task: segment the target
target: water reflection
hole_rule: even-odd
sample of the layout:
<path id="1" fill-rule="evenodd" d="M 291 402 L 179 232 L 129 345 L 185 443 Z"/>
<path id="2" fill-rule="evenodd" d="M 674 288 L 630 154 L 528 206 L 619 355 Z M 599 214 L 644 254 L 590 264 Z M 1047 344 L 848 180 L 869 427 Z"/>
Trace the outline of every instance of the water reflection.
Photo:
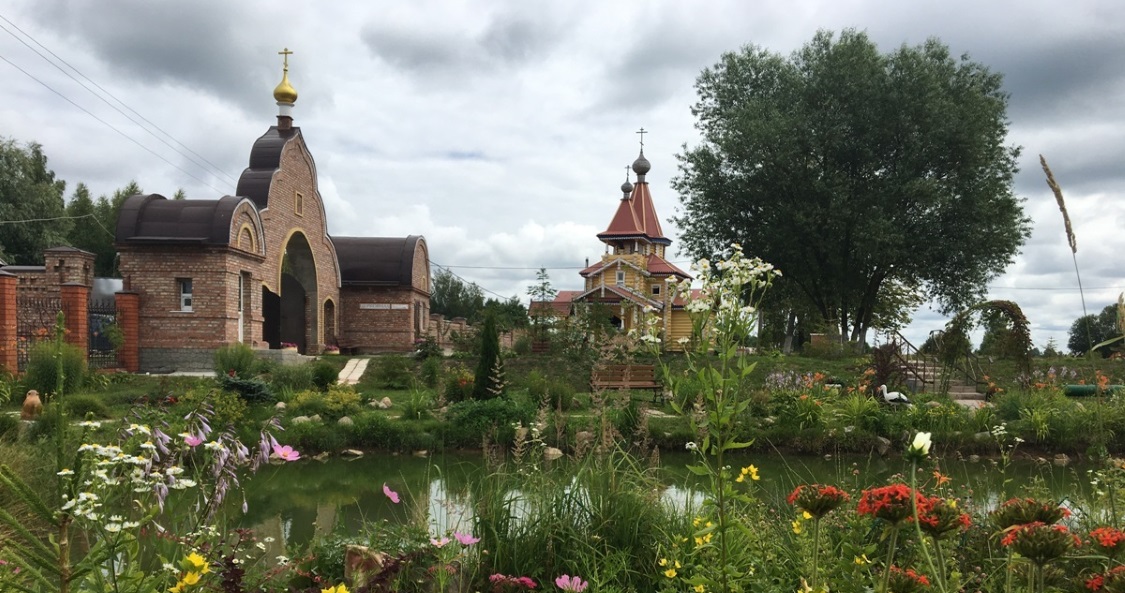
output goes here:
<path id="1" fill-rule="evenodd" d="M 426 520 L 432 533 L 472 530 L 473 482 L 484 477 L 487 470 L 479 454 L 452 454 L 428 459 L 400 456 L 368 456 L 351 460 L 306 461 L 267 467 L 247 481 L 249 512 L 238 520 L 241 525 L 253 527 L 261 536 L 275 538 L 268 553 L 274 555 L 305 545 L 315 537 L 332 533 L 355 534 L 384 521 L 395 523 Z M 939 467 L 957 494 L 988 510 L 1011 496 L 1042 496 L 1054 499 L 1086 500 L 1091 493 L 1084 466 L 1060 467 L 1042 463 L 1019 462 L 1002 471 L 998 464 L 989 462 L 943 461 Z M 754 483 L 755 495 L 773 506 L 782 507 L 784 499 L 796 484 L 818 482 L 860 488 L 883 483 L 890 477 L 910 470 L 901 460 L 875 457 L 797 458 L 775 455 L 734 457 L 731 466 L 757 465 L 762 479 Z M 657 476 L 666 487 L 661 498 L 677 509 L 697 507 L 702 500 L 700 479 L 685 468 L 694 458 L 686 454 L 664 454 Z M 384 483 L 401 495 L 401 504 L 394 504 L 383 494 Z M 919 483 L 934 482 L 931 467 L 919 475 Z M 508 494 L 518 498 L 518 491 Z"/>

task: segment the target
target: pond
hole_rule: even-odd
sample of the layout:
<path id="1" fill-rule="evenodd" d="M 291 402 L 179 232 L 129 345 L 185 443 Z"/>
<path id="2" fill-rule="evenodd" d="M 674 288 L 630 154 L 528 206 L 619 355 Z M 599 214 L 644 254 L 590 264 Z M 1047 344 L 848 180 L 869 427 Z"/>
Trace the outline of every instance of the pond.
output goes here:
<path id="1" fill-rule="evenodd" d="M 301 548 L 314 537 L 331 533 L 355 534 L 384 521 L 399 523 L 427 518 L 434 534 L 450 530 L 471 531 L 471 483 L 486 476 L 487 469 L 481 454 L 467 453 L 425 458 L 407 456 L 371 455 L 353 459 L 333 458 L 322 462 L 310 459 L 288 464 L 267 466 L 246 481 L 248 513 L 235 519 L 243 526 L 253 528 L 260 537 L 273 537 L 271 554 Z M 972 498 L 975 504 L 987 509 L 1012 496 L 1039 494 L 1055 499 L 1085 500 L 1090 489 L 1084 464 L 1057 466 L 1046 462 L 1016 461 L 1004 471 L 997 462 L 986 460 L 976 462 L 945 460 L 939 466 L 959 495 Z M 732 459 L 732 466 L 757 465 L 761 478 L 755 485 L 755 496 L 773 505 L 780 505 L 796 484 L 819 482 L 859 488 L 885 483 L 890 476 L 910 469 L 901 458 L 859 457 L 814 458 L 773 455 L 744 455 Z M 661 498 L 679 507 L 690 499 L 699 500 L 699 479 L 685 469 L 694 460 L 690 453 L 662 454 L 657 476 L 666 487 Z M 393 504 L 383 492 L 383 484 L 401 494 L 401 504 Z"/>

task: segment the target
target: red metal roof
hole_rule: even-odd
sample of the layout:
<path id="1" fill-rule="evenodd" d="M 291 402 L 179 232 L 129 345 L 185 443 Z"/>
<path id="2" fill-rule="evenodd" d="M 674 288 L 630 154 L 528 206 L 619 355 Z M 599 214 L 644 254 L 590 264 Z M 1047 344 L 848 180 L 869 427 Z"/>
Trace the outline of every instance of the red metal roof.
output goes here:
<path id="1" fill-rule="evenodd" d="M 611 296 L 601 296 L 595 300 L 602 302 L 619 302 L 620 299 L 625 299 L 643 306 L 651 307 L 658 310 L 663 308 L 663 303 L 620 286 L 607 284 L 597 286 L 574 297 L 573 300 L 584 300 L 591 295 L 604 291 L 609 293 L 614 296 L 619 297 L 615 299 Z"/>
<path id="2" fill-rule="evenodd" d="M 648 186 L 647 182 L 638 180 L 629 199 L 622 199 L 616 212 L 607 229 L 597 235 L 601 239 L 638 237 L 645 238 L 651 241 L 670 244 L 670 240 L 663 235 L 660 224 Z"/>
<path id="3" fill-rule="evenodd" d="M 647 269 L 650 274 L 661 275 L 675 275 L 682 278 L 691 278 L 691 276 L 663 258 L 654 254 L 648 256 Z"/>
<path id="4" fill-rule="evenodd" d="M 574 297 L 581 294 L 584 291 L 574 290 L 560 290 L 553 301 L 531 301 L 529 308 L 529 313 L 533 313 L 538 310 L 549 311 L 554 313 L 562 317 L 567 317 L 570 313 L 570 306 Z"/>

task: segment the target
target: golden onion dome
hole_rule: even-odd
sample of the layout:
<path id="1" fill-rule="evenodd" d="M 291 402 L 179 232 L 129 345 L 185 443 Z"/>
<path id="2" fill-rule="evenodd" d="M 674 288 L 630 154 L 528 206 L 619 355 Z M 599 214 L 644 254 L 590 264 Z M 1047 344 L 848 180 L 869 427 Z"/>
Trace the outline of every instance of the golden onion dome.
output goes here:
<path id="1" fill-rule="evenodd" d="M 297 100 L 298 94 L 294 87 L 290 84 L 287 75 L 287 67 L 283 73 L 283 79 L 274 90 L 273 95 L 275 99 L 278 103 L 284 103 L 293 104 Z"/>

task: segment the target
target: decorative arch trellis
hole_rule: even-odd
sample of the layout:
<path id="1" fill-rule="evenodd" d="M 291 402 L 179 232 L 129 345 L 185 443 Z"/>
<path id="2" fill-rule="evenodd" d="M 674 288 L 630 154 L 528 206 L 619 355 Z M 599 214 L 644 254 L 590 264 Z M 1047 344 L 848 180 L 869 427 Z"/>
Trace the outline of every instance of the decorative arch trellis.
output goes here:
<path id="1" fill-rule="evenodd" d="M 994 300 L 975 304 L 956 314 L 947 325 L 941 348 L 941 359 L 952 360 L 963 354 L 962 349 L 968 346 L 968 330 L 980 323 L 979 315 L 992 311 L 1003 315 L 1011 324 L 1010 334 L 1012 351 L 1021 363 L 1025 371 L 1030 371 L 1030 354 L 1032 346 L 1029 323 L 1021 309 L 1014 301 Z"/>

